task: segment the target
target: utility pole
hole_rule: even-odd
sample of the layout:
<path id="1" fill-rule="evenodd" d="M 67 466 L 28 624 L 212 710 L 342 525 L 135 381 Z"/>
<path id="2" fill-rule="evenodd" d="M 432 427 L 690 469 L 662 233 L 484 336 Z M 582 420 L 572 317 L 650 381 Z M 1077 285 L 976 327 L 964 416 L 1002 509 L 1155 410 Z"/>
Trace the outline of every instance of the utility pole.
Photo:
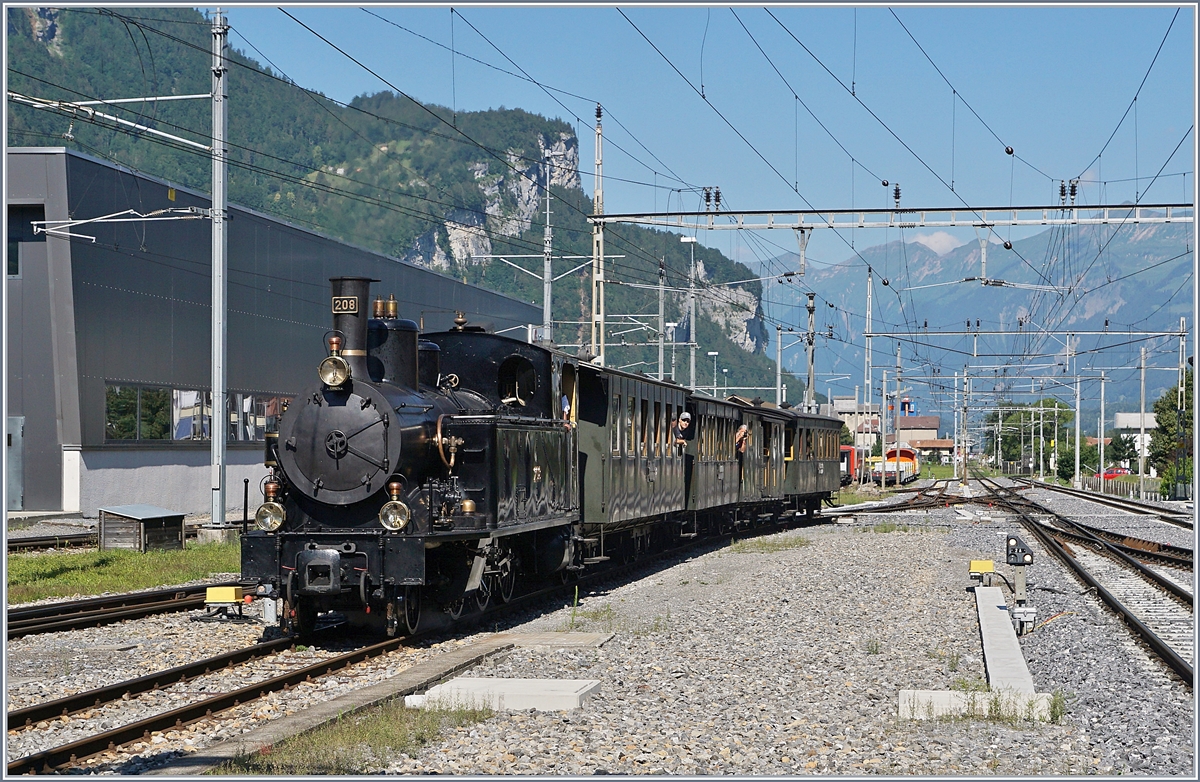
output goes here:
<path id="1" fill-rule="evenodd" d="M 212 146 L 211 257 L 212 271 L 211 358 L 212 408 L 210 417 L 211 469 L 211 524 L 223 524 L 225 520 L 226 443 L 229 415 L 226 410 L 226 353 L 227 343 L 226 326 L 228 247 L 227 224 L 227 154 L 226 141 L 228 128 L 226 62 L 228 27 L 222 10 L 218 7 L 212 19 Z"/>
<path id="2" fill-rule="evenodd" d="M 1104 481 L 1105 464 L 1105 444 L 1104 440 L 1105 414 L 1105 376 L 1102 371 L 1100 379 L 1100 422 L 1098 438 L 1099 460 L 1099 471 L 1101 474 L 1101 481 Z"/>
<path id="3" fill-rule="evenodd" d="M 868 421 L 871 422 L 870 407 L 873 394 L 871 364 L 871 356 L 872 338 L 868 336 L 865 340 L 864 357 L 864 400 Z M 872 268 L 868 267 L 865 330 L 865 334 L 872 334 Z"/>
<path id="4" fill-rule="evenodd" d="M 551 178 L 549 157 L 544 160 L 546 184 L 546 217 L 544 229 L 543 276 L 543 344 L 550 345 L 553 341 L 553 327 L 551 307 L 552 293 L 552 244 L 551 211 L 551 191 L 550 186 Z"/>
<path id="5" fill-rule="evenodd" d="M 808 374 L 805 392 L 805 412 L 815 412 L 815 375 L 814 354 L 815 332 L 815 292 L 807 292 L 808 327 L 807 338 L 807 354 Z"/>
<path id="6" fill-rule="evenodd" d="M 1079 430 L 1081 423 L 1082 412 L 1079 407 L 1079 367 L 1076 365 L 1075 372 L 1075 479 L 1073 486 L 1077 489 L 1084 488 L 1084 480 L 1080 474 L 1079 467 L 1079 463 L 1080 451 L 1084 450 L 1084 444 L 1080 439 L 1079 434 Z"/>
<path id="7" fill-rule="evenodd" d="M 881 377 L 881 409 L 880 428 L 881 450 L 881 488 L 886 488 L 886 482 L 887 452 L 886 441 L 887 424 L 888 416 L 887 417 L 888 408 L 887 401 L 888 397 L 887 390 L 888 374 L 887 370 L 883 370 Z"/>
<path id="8" fill-rule="evenodd" d="M 1042 387 L 1042 392 L 1039 396 L 1039 480 L 1045 481 L 1044 468 L 1045 465 L 1044 460 L 1044 381 Z"/>
<path id="9" fill-rule="evenodd" d="M 1176 500 L 1187 499 L 1187 494 L 1182 476 L 1183 461 L 1186 452 L 1185 399 L 1186 367 L 1185 345 L 1186 317 L 1180 317 L 1180 326 L 1179 355 L 1177 390 L 1177 423 L 1178 431 L 1175 450 L 1175 459 L 1174 480 L 1171 488 L 1170 497 Z"/>
<path id="10" fill-rule="evenodd" d="M 688 296 L 689 317 L 688 321 L 689 327 L 689 349 L 690 353 L 689 364 L 690 368 L 689 387 L 694 390 L 696 386 L 696 356 L 697 342 L 695 285 L 696 271 L 694 253 L 694 247 L 697 240 L 695 236 L 684 236 L 679 240 L 690 245 L 689 287 Z"/>
<path id="11" fill-rule="evenodd" d="M 954 382 L 954 405 L 953 409 L 954 417 L 954 440 L 952 462 L 954 470 L 953 473 L 953 479 L 958 481 L 959 475 L 958 467 L 959 453 L 959 417 L 958 394 L 959 390 L 958 379 L 958 374 L 956 371 Z"/>
<path id="12" fill-rule="evenodd" d="M 968 485 L 967 458 L 967 454 L 969 447 L 968 416 L 968 404 L 970 389 L 970 381 L 966 366 L 964 366 L 963 379 L 962 433 L 963 437 L 963 469 L 961 477 L 961 482 L 964 488 Z"/>
<path id="13" fill-rule="evenodd" d="M 1140 353 L 1140 407 L 1138 453 L 1139 477 L 1139 499 L 1145 500 L 1145 482 L 1144 478 L 1145 464 L 1144 448 L 1145 444 L 1145 389 L 1146 349 L 1142 347 Z"/>
<path id="14" fill-rule="evenodd" d="M 604 367 L 605 361 L 605 333 L 604 284 L 604 223 L 596 220 L 593 224 L 593 275 L 591 349 L 594 363 Z M 602 107 L 597 103 L 596 110 L 595 149 L 595 176 L 593 209 L 596 215 L 603 215 L 602 162 Z"/>
<path id="15" fill-rule="evenodd" d="M 777 333 L 776 380 L 776 407 L 782 405 L 782 380 L 781 376 L 782 350 L 782 325 L 777 323 L 776 328 Z M 856 393 L 856 402 L 857 400 L 857 391 Z"/>
<path id="16" fill-rule="evenodd" d="M 664 358 L 665 320 L 664 311 L 665 281 L 665 258 L 660 259 L 658 279 L 659 280 L 658 301 L 658 320 L 659 324 L 658 345 L 658 380 L 664 380 Z"/>

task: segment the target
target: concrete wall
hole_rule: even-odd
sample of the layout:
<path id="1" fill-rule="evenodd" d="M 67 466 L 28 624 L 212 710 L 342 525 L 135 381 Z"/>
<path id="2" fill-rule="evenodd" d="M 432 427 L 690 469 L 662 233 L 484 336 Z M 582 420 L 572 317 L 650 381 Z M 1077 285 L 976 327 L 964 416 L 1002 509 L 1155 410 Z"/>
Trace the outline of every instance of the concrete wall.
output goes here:
<path id="1" fill-rule="evenodd" d="M 98 508 L 140 503 L 145 503 L 190 514 L 208 514 L 211 506 L 209 449 L 191 448 L 173 448 L 168 455 L 155 448 L 82 449 L 79 477 L 81 512 L 88 517 L 96 517 Z M 227 450 L 227 483 L 226 502 L 229 511 L 240 521 L 243 502 L 243 479 L 250 479 L 249 515 L 251 519 L 261 500 L 259 485 L 266 472 L 262 448 L 241 448 Z"/>

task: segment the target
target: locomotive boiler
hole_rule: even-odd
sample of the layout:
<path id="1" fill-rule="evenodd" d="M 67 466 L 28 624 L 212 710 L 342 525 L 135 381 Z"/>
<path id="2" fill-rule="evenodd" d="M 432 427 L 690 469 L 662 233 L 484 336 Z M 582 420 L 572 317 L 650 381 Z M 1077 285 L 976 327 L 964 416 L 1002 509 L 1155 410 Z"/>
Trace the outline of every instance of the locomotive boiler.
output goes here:
<path id="1" fill-rule="evenodd" d="M 493 468 L 499 449 L 510 462 L 550 449 L 566 457 L 568 433 L 558 423 L 524 414 L 517 405 L 459 385 L 457 375 L 440 373 L 439 345 L 420 340 L 416 323 L 398 317 L 395 298 L 369 303 L 370 278 L 331 278 L 332 330 L 325 335 L 329 354 L 318 364 L 317 381 L 294 398 L 283 413 L 276 437 L 268 438 L 262 504 L 255 514 L 256 528 L 242 537 L 242 577 L 257 582 L 258 596 L 282 600 L 284 628 L 310 634 L 321 611 L 341 611 L 352 624 L 383 627 L 389 635 L 416 631 L 423 604 L 453 615 L 492 599 L 508 599 L 521 561 L 538 573 L 566 567 L 570 535 L 552 529 L 571 523 L 571 502 L 565 485 L 556 486 L 559 501 L 532 508 L 523 502 L 520 517 L 510 511 L 515 492 Z M 515 540 L 516 533 L 528 533 L 528 540 Z"/>

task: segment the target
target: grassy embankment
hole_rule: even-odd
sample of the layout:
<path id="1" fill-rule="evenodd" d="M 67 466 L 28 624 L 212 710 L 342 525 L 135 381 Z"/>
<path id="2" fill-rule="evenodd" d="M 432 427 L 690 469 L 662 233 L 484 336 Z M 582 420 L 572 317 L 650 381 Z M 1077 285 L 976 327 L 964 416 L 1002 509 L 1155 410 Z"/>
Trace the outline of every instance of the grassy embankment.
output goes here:
<path id="1" fill-rule="evenodd" d="M 91 596 L 106 593 L 118 593 L 184 583 L 208 577 L 214 573 L 238 573 L 240 569 L 240 548 L 238 543 L 191 546 L 179 551 L 151 551 L 144 554 L 129 550 L 116 550 L 54 553 L 17 553 L 7 555 L 7 583 L 9 604 L 13 605 L 53 597 Z"/>

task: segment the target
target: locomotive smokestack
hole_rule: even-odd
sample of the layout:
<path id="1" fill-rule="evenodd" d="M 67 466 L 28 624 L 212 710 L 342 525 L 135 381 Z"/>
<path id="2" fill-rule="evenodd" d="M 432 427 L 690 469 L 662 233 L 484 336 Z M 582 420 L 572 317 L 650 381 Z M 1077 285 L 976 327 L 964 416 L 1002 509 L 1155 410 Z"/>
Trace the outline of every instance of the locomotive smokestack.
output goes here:
<path id="1" fill-rule="evenodd" d="M 351 367 L 351 379 L 369 380 L 367 360 L 367 327 L 370 314 L 368 297 L 370 284 L 379 281 L 366 277 L 331 277 L 333 328 L 342 333 L 344 340 L 341 353 Z"/>

